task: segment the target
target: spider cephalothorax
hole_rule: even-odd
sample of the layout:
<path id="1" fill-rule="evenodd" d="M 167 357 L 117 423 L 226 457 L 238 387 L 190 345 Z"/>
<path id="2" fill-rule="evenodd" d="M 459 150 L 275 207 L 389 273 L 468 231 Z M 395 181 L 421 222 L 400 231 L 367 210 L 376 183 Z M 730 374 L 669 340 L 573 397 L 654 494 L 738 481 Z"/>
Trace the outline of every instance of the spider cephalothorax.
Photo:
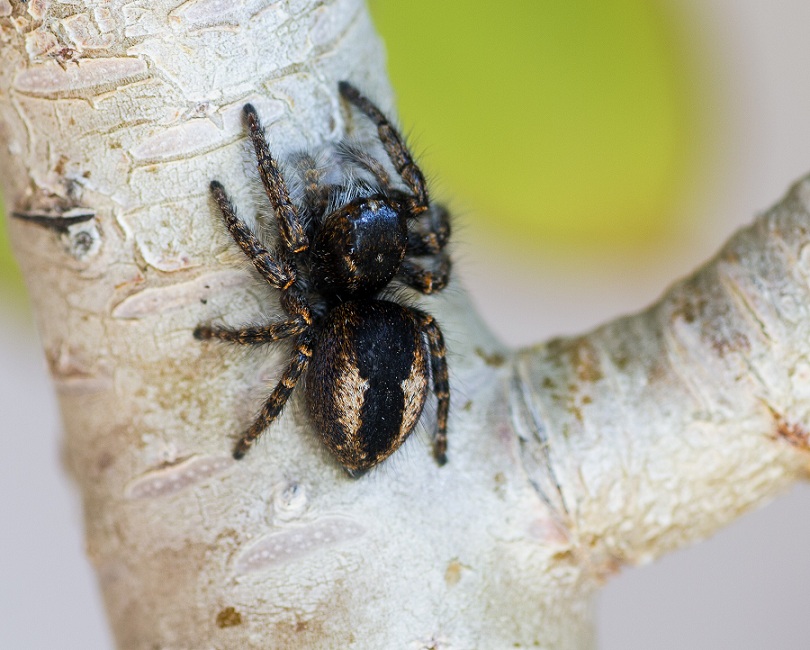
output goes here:
<path id="1" fill-rule="evenodd" d="M 317 154 L 300 153 L 290 158 L 297 175 L 291 183 L 293 194 L 268 149 L 256 110 L 249 104 L 243 109 L 257 157 L 260 176 L 278 222 L 278 242 L 270 252 L 238 217 L 222 185 L 214 180 L 210 189 L 231 235 L 266 281 L 281 291 L 280 302 L 288 318 L 265 325 L 235 330 L 200 325 L 194 332 L 198 339 L 219 339 L 242 344 L 260 344 L 293 337 L 295 349 L 285 371 L 251 426 L 239 439 L 232 455 L 241 459 L 264 430 L 278 416 L 302 375 L 306 375 L 305 390 L 309 414 L 324 442 L 351 474 L 360 473 L 385 459 L 401 445 L 419 421 L 431 378 L 437 399 L 437 421 L 433 452 L 440 465 L 446 461 L 449 390 L 443 334 L 431 315 L 403 303 L 391 288 L 404 284 L 426 295 L 446 287 L 451 264 L 444 250 L 450 234 L 448 211 L 429 202 L 425 180 L 396 130 L 378 108 L 346 81 L 339 83 L 340 94 L 368 117 L 377 129 L 377 137 L 397 177 L 394 181 L 385 163 L 359 147 L 345 142 L 329 146 Z"/>

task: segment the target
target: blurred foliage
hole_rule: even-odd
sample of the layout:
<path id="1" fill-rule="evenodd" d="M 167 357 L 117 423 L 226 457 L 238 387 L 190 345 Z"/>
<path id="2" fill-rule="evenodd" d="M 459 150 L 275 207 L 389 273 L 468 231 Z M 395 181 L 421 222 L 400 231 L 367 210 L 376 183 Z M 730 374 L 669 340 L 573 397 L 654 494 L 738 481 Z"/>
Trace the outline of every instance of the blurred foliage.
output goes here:
<path id="1" fill-rule="evenodd" d="M 666 14 L 662 0 L 536 2 L 528 0 L 495 3 L 479 0 L 452 2 L 370 0 L 373 17 L 387 45 L 389 69 L 405 131 L 414 125 L 410 140 L 428 174 L 439 182 L 440 194 L 473 209 L 463 221 L 475 220 L 475 229 L 517 250 L 595 247 L 628 250 L 658 242 L 682 224 L 673 224 L 672 208 L 699 153 L 696 116 L 690 108 L 699 103 L 694 60 L 678 16 Z"/>
<path id="2" fill-rule="evenodd" d="M 0 303 L 9 303 L 23 305 L 24 289 L 21 273 L 12 253 L 8 236 L 4 203 L 2 195 L 0 195 Z"/>

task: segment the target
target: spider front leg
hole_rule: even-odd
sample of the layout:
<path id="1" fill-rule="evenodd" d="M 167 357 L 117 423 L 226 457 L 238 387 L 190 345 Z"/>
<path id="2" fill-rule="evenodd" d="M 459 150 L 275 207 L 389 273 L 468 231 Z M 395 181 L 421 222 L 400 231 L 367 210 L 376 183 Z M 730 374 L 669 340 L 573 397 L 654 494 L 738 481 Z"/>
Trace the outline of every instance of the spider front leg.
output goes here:
<path id="1" fill-rule="evenodd" d="M 450 400 L 450 394 L 445 343 L 441 330 L 433 317 L 423 312 L 418 312 L 421 318 L 423 330 L 427 336 L 431 358 L 431 370 L 434 387 L 434 393 L 437 398 L 437 419 L 436 434 L 434 440 L 434 454 L 438 465 L 444 465 L 447 461 L 447 428 Z"/>
<path id="2" fill-rule="evenodd" d="M 257 158 L 260 176 L 269 200 L 276 213 L 281 239 L 287 250 L 293 253 L 300 252 L 308 248 L 309 243 L 296 208 L 290 198 L 288 189 L 275 161 L 272 156 L 266 143 L 263 129 L 256 110 L 250 103 L 242 108 L 248 123 L 250 138 L 253 143 Z"/>
<path id="3" fill-rule="evenodd" d="M 353 86 L 348 82 L 342 80 L 339 84 L 339 90 L 342 96 L 360 110 L 377 126 L 378 136 L 383 146 L 398 174 L 413 193 L 411 212 L 415 215 L 425 211 L 429 206 L 428 194 L 424 175 L 416 164 L 398 132 L 376 105 L 363 95 Z"/>
<path id="4" fill-rule="evenodd" d="M 309 363 L 312 356 L 312 345 L 314 336 L 310 328 L 301 335 L 296 343 L 293 357 L 282 375 L 280 380 L 266 401 L 250 428 L 243 434 L 234 447 L 233 456 L 235 460 L 241 460 L 257 439 L 279 415 Z"/>
<path id="5" fill-rule="evenodd" d="M 268 252 L 257 238 L 249 229 L 243 221 L 237 217 L 235 209 L 223 187 L 218 181 L 212 181 L 210 185 L 211 192 L 220 209 L 225 224 L 234 240 L 253 264 L 256 269 L 268 283 L 275 287 L 283 290 L 291 286 L 296 278 L 296 273 L 292 266 L 284 261 L 279 260 Z"/>
<path id="6" fill-rule="evenodd" d="M 434 270 L 429 270 L 406 258 L 402 262 L 397 275 L 408 285 L 424 294 L 430 294 L 444 289 L 448 283 L 451 269 L 451 263 L 449 258 L 443 251 L 433 257 L 436 261 Z"/>
<path id="7" fill-rule="evenodd" d="M 212 181 L 210 185 L 211 192 L 219 207 L 226 225 L 233 238 L 257 270 L 268 283 L 282 291 L 281 303 L 283 308 L 290 314 L 302 318 L 308 326 L 312 322 L 309 306 L 301 291 L 296 285 L 297 273 L 295 268 L 284 255 L 274 255 L 267 251 L 262 244 L 241 219 L 237 217 L 235 210 L 222 185 L 216 181 Z"/>

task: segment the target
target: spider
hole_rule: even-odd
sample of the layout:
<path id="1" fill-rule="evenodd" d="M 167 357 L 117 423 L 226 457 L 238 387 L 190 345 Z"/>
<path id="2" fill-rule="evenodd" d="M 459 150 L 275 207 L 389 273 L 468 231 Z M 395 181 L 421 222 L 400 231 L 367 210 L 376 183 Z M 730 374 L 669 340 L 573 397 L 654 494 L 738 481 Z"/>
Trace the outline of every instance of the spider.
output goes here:
<path id="1" fill-rule="evenodd" d="M 278 416 L 302 377 L 308 412 L 321 439 L 350 474 L 357 477 L 395 452 L 415 428 L 425 403 L 431 377 L 437 401 L 437 419 L 433 453 L 439 465 L 446 463 L 447 425 L 450 398 L 444 338 L 433 316 L 406 303 L 397 288 L 406 285 L 426 295 L 442 290 L 448 282 L 451 264 L 444 249 L 450 236 L 449 213 L 441 206 L 430 203 L 424 177 L 396 129 L 376 106 L 348 82 L 339 82 L 339 94 L 377 126 L 376 139 L 401 182 L 393 180 L 384 162 L 346 140 L 315 154 L 300 152 L 290 159 L 298 176 L 286 181 L 268 147 L 256 109 L 248 103 L 243 110 L 257 159 L 259 174 L 279 225 L 276 246 L 269 251 L 238 216 L 222 184 L 213 180 L 209 187 L 230 234 L 266 282 L 280 290 L 280 304 L 287 318 L 261 326 L 233 329 L 202 325 L 195 330 L 194 337 L 251 345 L 275 342 L 290 338 L 294 341 L 291 359 L 251 426 L 239 437 L 232 454 L 240 460 Z"/>

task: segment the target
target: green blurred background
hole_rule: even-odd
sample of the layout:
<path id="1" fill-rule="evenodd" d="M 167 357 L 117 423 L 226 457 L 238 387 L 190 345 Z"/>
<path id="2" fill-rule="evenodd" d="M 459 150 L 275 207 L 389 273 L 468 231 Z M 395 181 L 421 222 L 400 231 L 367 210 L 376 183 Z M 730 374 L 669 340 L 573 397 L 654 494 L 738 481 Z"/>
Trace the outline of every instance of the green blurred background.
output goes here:
<path id="1" fill-rule="evenodd" d="M 492 246 L 495 253 L 529 261 L 536 257 L 576 258 L 584 265 L 595 264 L 590 255 L 630 256 L 666 246 L 695 225 L 673 215 L 673 207 L 699 162 L 702 125 L 706 121 L 696 60 L 681 18 L 665 3 L 649 0 L 538 2 L 515 0 L 496 5 L 482 1 L 450 2 L 370 0 L 371 10 L 388 48 L 389 71 L 398 96 L 401 120 L 439 196 L 459 213 L 465 243 Z M 4 227 L 0 236 L 0 291 L 5 301 L 23 305 L 20 276 L 12 260 Z"/>
<path id="2" fill-rule="evenodd" d="M 11 252 L 5 220 L 5 208 L 1 193 L 0 196 L 0 234 L 0 302 L 5 310 L 21 310 L 25 304 L 22 277 Z"/>
<path id="3" fill-rule="evenodd" d="M 670 3 L 642 0 L 541 2 L 522 0 L 500 3 L 371 0 L 372 13 L 386 43 L 390 75 L 398 97 L 401 118 L 430 177 L 437 179 L 441 192 L 463 211 L 465 224 L 479 236 L 521 255 L 607 249 L 629 253 L 644 247 L 662 245 L 675 228 L 688 228 L 690 224 L 672 219 L 672 209 L 700 155 L 701 108 L 698 66 L 680 15 L 674 14 Z"/>

